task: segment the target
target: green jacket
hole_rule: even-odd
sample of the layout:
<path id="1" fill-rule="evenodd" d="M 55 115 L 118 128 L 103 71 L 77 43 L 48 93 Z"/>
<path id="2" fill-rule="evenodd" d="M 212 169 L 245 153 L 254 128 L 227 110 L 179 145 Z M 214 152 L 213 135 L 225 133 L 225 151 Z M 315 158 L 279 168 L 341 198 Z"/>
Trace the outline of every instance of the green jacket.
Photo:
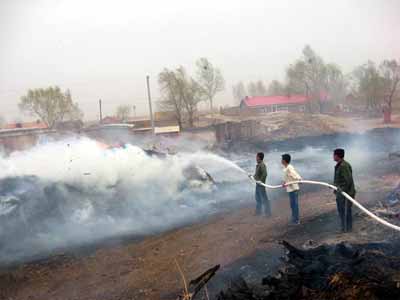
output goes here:
<path id="1" fill-rule="evenodd" d="M 267 169 L 265 164 L 262 160 L 262 162 L 258 163 L 256 167 L 254 178 L 256 181 L 260 181 L 264 183 L 266 182 L 267 174 Z"/>
<path id="2" fill-rule="evenodd" d="M 350 195 L 348 196 L 354 197 L 356 193 L 353 177 L 352 172 L 352 167 L 347 161 L 343 160 L 335 166 L 334 181 L 334 185 L 339 188 L 343 191 Z"/>

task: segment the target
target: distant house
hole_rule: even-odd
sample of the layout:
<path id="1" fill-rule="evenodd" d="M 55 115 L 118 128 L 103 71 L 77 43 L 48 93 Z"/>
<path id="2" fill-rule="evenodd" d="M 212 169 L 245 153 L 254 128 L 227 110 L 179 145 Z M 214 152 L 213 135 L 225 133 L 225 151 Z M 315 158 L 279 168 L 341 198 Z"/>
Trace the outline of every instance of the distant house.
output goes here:
<path id="1" fill-rule="evenodd" d="M 18 129 L 48 129 L 47 123 L 46 125 L 45 123 L 38 120 L 37 121 L 31 122 L 19 122 L 6 124 L 6 125 L 2 128 L 7 130 Z"/>
<path id="2" fill-rule="evenodd" d="M 155 112 L 154 115 L 154 123 L 156 127 L 159 126 L 173 126 L 178 125 L 176 119 L 175 114 L 172 112 Z M 134 124 L 136 128 L 151 128 L 151 120 L 149 116 L 145 116 L 141 117 L 138 117 L 130 118 L 125 122 L 130 124 Z"/>
<path id="3" fill-rule="evenodd" d="M 112 116 L 107 116 L 105 117 L 101 120 L 102 125 L 103 124 L 116 124 L 121 123 L 121 120 L 116 117 Z"/>
<path id="4" fill-rule="evenodd" d="M 288 96 L 261 96 L 247 97 L 241 101 L 240 106 L 240 110 L 250 110 L 259 113 L 266 113 L 282 111 L 299 112 L 305 110 L 307 104 L 311 100 L 307 96 L 301 95 L 292 95 Z M 320 98 L 321 102 L 326 102 L 327 96 L 322 94 Z"/>
<path id="5" fill-rule="evenodd" d="M 10 153 L 14 151 L 27 149 L 31 147 L 36 144 L 38 140 L 40 135 L 45 134 L 50 134 L 54 132 L 54 131 L 48 129 L 47 125 L 39 120 L 34 122 L 19 122 L 15 123 L 7 124 L 0 130 L 0 148 L 7 153 Z"/>
<path id="6" fill-rule="evenodd" d="M 130 118 L 125 122 L 128 124 L 132 124 L 136 127 L 134 128 L 150 128 L 151 130 L 151 119 L 148 117 L 133 117 L 135 118 Z"/>

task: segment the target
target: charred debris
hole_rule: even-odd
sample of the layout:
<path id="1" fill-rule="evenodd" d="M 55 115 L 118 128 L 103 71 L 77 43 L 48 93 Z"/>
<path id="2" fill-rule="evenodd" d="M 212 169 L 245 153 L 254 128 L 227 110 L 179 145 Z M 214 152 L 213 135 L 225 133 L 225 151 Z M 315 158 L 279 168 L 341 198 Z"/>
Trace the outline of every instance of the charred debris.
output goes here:
<path id="1" fill-rule="evenodd" d="M 400 259 L 399 254 L 400 240 L 388 243 L 351 244 L 344 242 L 333 245 L 323 245 L 305 250 L 297 248 L 286 241 L 280 242 L 286 250 L 283 265 L 276 274 L 263 278 L 259 284 L 249 284 L 242 277 L 231 282 L 228 288 L 217 295 L 214 299 L 221 300 L 273 300 L 306 299 L 311 300 L 332 299 L 339 300 L 364 299 L 383 300 L 400 299 Z M 184 292 L 177 299 L 204 299 L 203 293 L 198 293 L 217 271 L 220 266 L 216 266 L 201 275 L 190 283 L 189 294 Z"/>
<path id="2" fill-rule="evenodd" d="M 334 245 L 323 245 L 307 250 L 298 249 L 284 240 L 282 244 L 287 251 L 282 268 L 275 275 L 264 278 L 259 285 L 249 285 L 242 278 L 234 281 L 227 290 L 220 293 L 216 299 L 221 300 L 235 300 L 244 299 L 248 300 L 291 299 L 334 299 L 338 300 L 359 299 L 400 299 L 400 258 L 397 253 L 400 248 L 400 241 L 389 243 L 352 244 L 342 243 Z"/>

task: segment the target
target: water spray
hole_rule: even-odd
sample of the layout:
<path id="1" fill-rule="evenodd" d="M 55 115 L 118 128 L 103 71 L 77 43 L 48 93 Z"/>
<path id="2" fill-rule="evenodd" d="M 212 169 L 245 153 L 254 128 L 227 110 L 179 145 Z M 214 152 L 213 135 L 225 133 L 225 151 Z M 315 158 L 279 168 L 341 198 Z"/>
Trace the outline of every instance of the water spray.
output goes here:
<path id="1" fill-rule="evenodd" d="M 248 174 L 245 170 L 236 165 L 238 170 L 246 174 L 250 178 L 253 183 L 263 186 L 268 189 L 278 189 L 286 187 L 287 185 L 296 184 L 304 184 L 317 185 L 321 186 L 326 187 L 334 191 L 341 193 L 344 197 L 350 201 L 362 211 L 370 217 L 382 224 L 390 228 L 400 232 L 400 227 L 390 223 L 374 214 L 345 192 L 341 190 L 335 186 L 325 182 L 314 181 L 308 180 L 302 180 L 285 183 L 285 185 L 271 185 L 265 184 L 260 181 L 256 181 L 253 176 Z"/>

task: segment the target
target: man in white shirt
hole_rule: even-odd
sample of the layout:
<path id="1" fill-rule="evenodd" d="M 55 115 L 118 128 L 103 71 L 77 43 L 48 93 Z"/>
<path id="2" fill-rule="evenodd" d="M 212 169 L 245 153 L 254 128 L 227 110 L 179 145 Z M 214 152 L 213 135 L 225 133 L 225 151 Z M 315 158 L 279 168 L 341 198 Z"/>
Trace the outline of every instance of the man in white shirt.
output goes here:
<path id="1" fill-rule="evenodd" d="M 290 225 L 296 225 L 300 224 L 299 217 L 299 206 L 298 202 L 299 194 L 299 184 L 286 184 L 290 182 L 303 180 L 299 174 L 291 164 L 290 165 L 291 160 L 291 156 L 288 154 L 283 154 L 282 156 L 283 174 L 284 182 L 283 187 L 286 187 L 289 196 L 292 215 Z"/>

